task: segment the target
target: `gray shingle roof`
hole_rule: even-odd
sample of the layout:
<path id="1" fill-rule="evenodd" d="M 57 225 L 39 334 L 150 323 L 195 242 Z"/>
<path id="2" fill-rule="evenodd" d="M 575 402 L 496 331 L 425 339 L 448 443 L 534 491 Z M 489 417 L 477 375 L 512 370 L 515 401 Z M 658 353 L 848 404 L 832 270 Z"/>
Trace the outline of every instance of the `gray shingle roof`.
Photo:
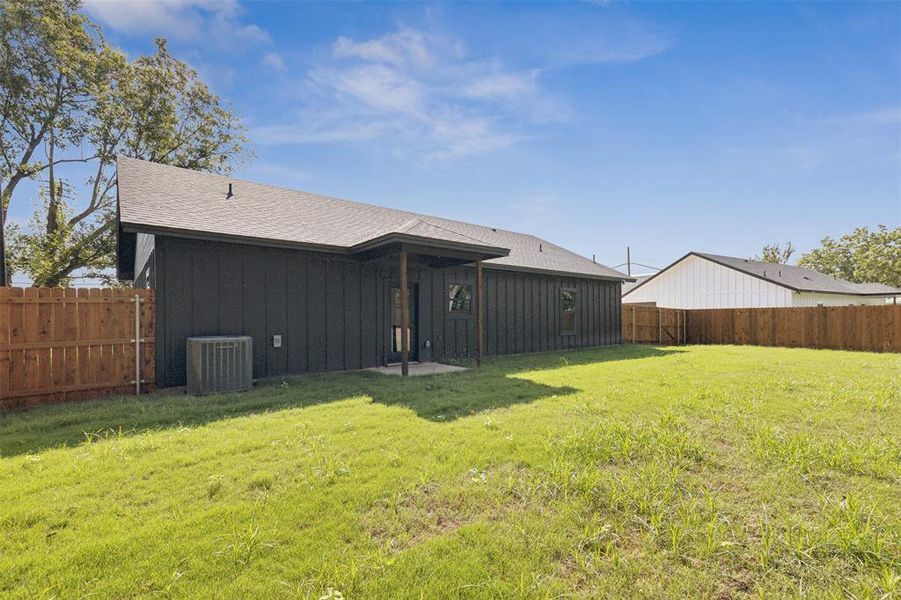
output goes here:
<path id="1" fill-rule="evenodd" d="M 800 266 L 769 263 L 758 261 L 705 253 L 693 253 L 705 258 L 743 272 L 798 291 L 803 291 L 862 295 L 860 294 L 901 293 L 901 289 L 892 288 L 881 284 L 858 284 L 850 282 Z"/>
<path id="2" fill-rule="evenodd" d="M 853 283 L 800 266 L 770 263 L 754 260 L 700 252 L 690 252 L 653 276 L 639 283 L 623 294 L 632 291 L 650 279 L 666 271 L 689 256 L 694 255 L 750 275 L 796 291 L 856 295 L 892 295 L 901 294 L 901 289 L 877 283 Z"/>
<path id="3" fill-rule="evenodd" d="M 622 293 L 624 294 L 641 284 L 646 280 L 653 276 L 653 274 L 648 274 L 644 275 L 633 275 L 635 282 L 628 282 L 623 284 L 622 289 Z"/>
<path id="4" fill-rule="evenodd" d="M 880 283 L 849 283 L 853 286 L 858 289 L 861 294 L 873 294 L 877 295 L 884 294 L 897 294 L 901 293 L 901 289 L 897 288 Z"/>
<path id="5" fill-rule="evenodd" d="M 298 191 L 124 157 L 118 157 L 119 219 L 125 231 L 200 233 L 206 235 L 249 240 L 256 239 L 293 246 L 306 246 L 338 251 L 350 251 L 355 247 L 388 235 L 399 234 L 458 244 L 508 249 L 510 255 L 485 261 L 486 267 L 491 266 L 571 274 L 607 279 L 628 280 L 626 275 L 531 235 Z M 226 199 L 228 183 L 232 184 L 233 198 Z"/>

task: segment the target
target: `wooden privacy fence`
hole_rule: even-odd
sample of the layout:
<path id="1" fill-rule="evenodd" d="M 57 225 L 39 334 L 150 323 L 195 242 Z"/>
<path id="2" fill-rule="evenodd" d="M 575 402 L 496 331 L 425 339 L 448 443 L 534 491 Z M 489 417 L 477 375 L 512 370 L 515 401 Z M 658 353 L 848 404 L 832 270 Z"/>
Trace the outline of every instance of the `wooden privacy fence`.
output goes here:
<path id="1" fill-rule="evenodd" d="M 623 341 L 627 343 L 642 343 L 671 344 L 686 343 L 686 310 L 681 310 L 629 305 L 625 304 L 623 308 L 622 328 Z"/>
<path id="2" fill-rule="evenodd" d="M 134 393 L 152 389 L 154 381 L 154 315 L 152 290 L 117 289 L 10 288 L 0 287 L 0 411 L 52 402 L 70 401 L 114 393 Z"/>
<path id="3" fill-rule="evenodd" d="M 881 352 L 901 352 L 901 305 L 785 308 L 707 309 L 681 310 L 623 305 L 623 338 L 625 342 L 650 343 L 737 344 L 855 350 Z"/>

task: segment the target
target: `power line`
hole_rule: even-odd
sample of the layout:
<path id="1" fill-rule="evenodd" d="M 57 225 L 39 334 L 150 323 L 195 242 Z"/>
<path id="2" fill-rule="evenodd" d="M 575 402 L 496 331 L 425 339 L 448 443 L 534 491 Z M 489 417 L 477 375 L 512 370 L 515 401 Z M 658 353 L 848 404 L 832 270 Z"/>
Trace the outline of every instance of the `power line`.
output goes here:
<path id="1" fill-rule="evenodd" d="M 660 268 L 640 263 L 634 261 L 630 264 L 637 266 L 639 266 L 658 271 L 663 270 Z M 629 263 L 622 263 L 612 268 L 616 269 L 625 266 Z"/>

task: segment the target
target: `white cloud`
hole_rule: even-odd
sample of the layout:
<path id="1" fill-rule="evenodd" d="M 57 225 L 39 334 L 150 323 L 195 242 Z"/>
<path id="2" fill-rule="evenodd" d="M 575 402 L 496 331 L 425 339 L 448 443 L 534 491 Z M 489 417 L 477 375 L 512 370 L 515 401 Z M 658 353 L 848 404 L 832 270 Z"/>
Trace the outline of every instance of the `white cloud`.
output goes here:
<path id="1" fill-rule="evenodd" d="M 675 36 L 669 28 L 645 20 L 628 18 L 615 11 L 587 11 L 582 12 L 578 19 L 525 11 L 511 18 L 506 28 L 497 31 L 493 43 L 509 52 L 513 53 L 521 60 L 546 69 L 559 69 L 576 66 L 632 63 L 664 53 L 675 44 Z"/>
<path id="2" fill-rule="evenodd" d="M 672 46 L 672 39 L 668 36 L 648 30 L 623 31 L 604 35 L 591 36 L 580 41 L 573 41 L 560 48 L 556 60 L 560 65 L 577 64 L 611 64 L 636 62 L 663 53 Z"/>
<path id="3" fill-rule="evenodd" d="M 430 137 L 430 147 L 425 155 L 429 158 L 442 160 L 482 154 L 507 147 L 522 138 L 523 136 L 507 129 L 499 123 L 499 119 L 488 115 L 470 114 L 456 107 L 451 107 L 427 118 L 424 122 Z"/>
<path id="4" fill-rule="evenodd" d="M 488 75 L 477 79 L 469 83 L 462 91 L 466 95 L 475 98 L 505 98 L 531 94 L 535 91 L 539 70 L 533 70 L 527 73 L 500 73 Z"/>
<path id="5" fill-rule="evenodd" d="M 202 37 L 222 49 L 239 49 L 247 45 L 268 42 L 270 38 L 267 32 L 255 25 L 240 22 L 241 8 L 237 0 L 84 0 L 84 10 L 110 28 L 129 34 L 166 35 L 182 41 Z"/>
<path id="6" fill-rule="evenodd" d="M 330 46 L 330 54 L 300 77 L 293 99 L 299 108 L 279 123 L 269 123 L 253 129 L 251 135 L 261 144 L 332 143 L 375 143 L 379 151 L 426 161 L 469 157 L 500 150 L 541 132 L 535 128 L 569 119 L 570 109 L 541 83 L 546 71 L 578 64 L 632 61 L 664 51 L 669 41 L 640 27 L 625 32 L 608 25 L 599 36 L 574 36 L 569 28 L 560 35 L 564 43 L 531 59 L 514 51 L 515 67 L 497 57 L 471 54 L 460 40 L 438 33 L 405 27 L 370 39 L 355 39 L 341 35 Z M 546 45 L 533 43 L 529 50 L 534 53 Z"/>
<path id="7" fill-rule="evenodd" d="M 262 62 L 263 64 L 277 71 L 283 71 L 285 67 L 284 61 L 281 55 L 277 52 L 269 52 L 263 55 Z"/>
<path id="8" fill-rule="evenodd" d="M 357 66 L 319 71 L 311 75 L 313 79 L 321 89 L 330 89 L 352 102 L 356 102 L 366 108 L 393 112 L 414 113 L 422 111 L 425 93 L 424 85 L 419 81 L 400 71 L 378 64 L 365 64 Z"/>
<path id="9" fill-rule="evenodd" d="M 317 109 L 303 109 L 294 114 L 290 122 L 267 125 L 253 128 L 252 138 L 260 143 L 273 145 L 348 142 L 360 142 L 373 140 L 388 133 L 385 124 L 371 119 L 364 118 L 352 119 L 343 111 Z"/>
<path id="10" fill-rule="evenodd" d="M 340 36 L 332 45 L 331 58 L 308 72 L 297 90 L 302 106 L 287 123 L 273 124 L 255 128 L 251 135 L 261 143 L 273 144 L 340 142 L 378 142 L 384 151 L 418 160 L 440 160 L 477 155 L 507 147 L 523 137 L 522 126 L 532 122 L 530 107 L 549 104 L 537 85 L 538 70 L 519 72 L 507 69 L 500 62 L 469 58 L 459 42 L 441 36 L 405 29 L 372 39 L 359 41 Z"/>
<path id="11" fill-rule="evenodd" d="M 357 58 L 371 62 L 387 63 L 397 66 L 406 64 L 429 65 L 432 59 L 428 46 L 429 42 L 424 34 L 408 29 L 363 42 L 356 42 L 343 36 L 339 37 L 333 45 L 333 55 L 338 58 Z"/>

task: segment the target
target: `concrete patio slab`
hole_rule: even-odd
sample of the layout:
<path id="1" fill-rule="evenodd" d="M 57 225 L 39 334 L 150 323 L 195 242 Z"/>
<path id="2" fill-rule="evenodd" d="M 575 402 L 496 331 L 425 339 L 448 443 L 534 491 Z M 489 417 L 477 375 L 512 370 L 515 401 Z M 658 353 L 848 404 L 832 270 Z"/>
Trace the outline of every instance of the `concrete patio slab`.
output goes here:
<path id="1" fill-rule="evenodd" d="M 463 367 L 450 365 L 434 362 L 426 362 L 422 363 L 409 363 L 409 376 L 419 376 L 441 374 L 465 371 L 469 369 Z M 387 375 L 401 375 L 401 364 L 393 364 L 385 366 L 367 369 L 367 370 L 376 372 Z"/>

